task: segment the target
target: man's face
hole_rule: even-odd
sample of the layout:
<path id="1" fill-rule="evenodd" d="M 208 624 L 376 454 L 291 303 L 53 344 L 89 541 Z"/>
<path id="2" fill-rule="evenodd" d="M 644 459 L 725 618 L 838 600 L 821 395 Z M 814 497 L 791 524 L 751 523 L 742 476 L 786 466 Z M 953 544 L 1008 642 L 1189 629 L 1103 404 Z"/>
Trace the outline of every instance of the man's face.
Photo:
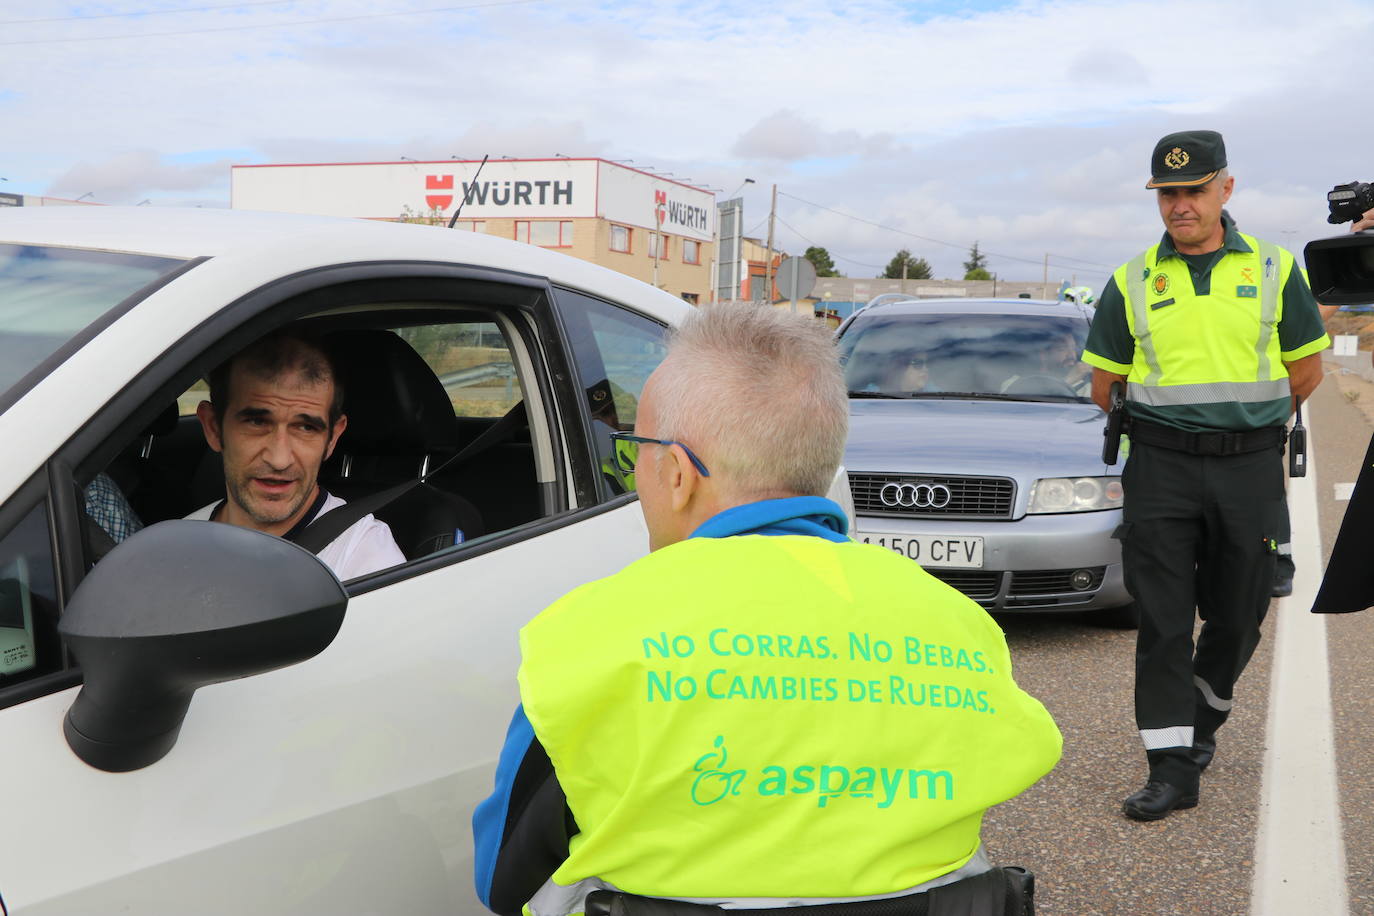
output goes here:
<path id="1" fill-rule="evenodd" d="M 203 401 L 198 412 L 209 446 L 222 454 L 228 500 L 221 520 L 278 535 L 285 533 L 304 515 L 317 493 L 317 480 L 322 463 L 331 453 L 347 422 L 342 416 L 330 430 L 328 419 L 334 388 L 332 381 L 310 382 L 292 369 L 273 379 L 261 378 L 234 365 L 229 378 L 229 393 L 223 417 L 216 420 L 209 404 Z"/>
<path id="2" fill-rule="evenodd" d="M 1064 371 L 1077 367 L 1079 360 L 1078 350 L 1075 340 L 1070 336 L 1057 336 L 1050 341 L 1044 352 L 1044 368 L 1049 369 L 1056 369 Z"/>
<path id="3" fill-rule="evenodd" d="M 1223 183 L 1215 180 L 1199 187 L 1173 187 L 1157 189 L 1159 211 L 1167 231 L 1180 253 L 1189 254 L 1200 254 L 1219 249 L 1224 238 L 1224 231 L 1221 225 L 1221 211 L 1231 195 L 1235 178 L 1228 176 Z"/>
<path id="4" fill-rule="evenodd" d="M 665 459 L 663 446 L 640 443 L 635 474 L 636 489 L 648 531 L 651 552 L 682 539 L 676 531 L 666 475 L 672 462 Z M 641 395 L 636 416 L 635 431 L 639 436 L 658 437 L 657 427 L 655 381 L 661 370 L 661 366 L 648 379 Z"/>

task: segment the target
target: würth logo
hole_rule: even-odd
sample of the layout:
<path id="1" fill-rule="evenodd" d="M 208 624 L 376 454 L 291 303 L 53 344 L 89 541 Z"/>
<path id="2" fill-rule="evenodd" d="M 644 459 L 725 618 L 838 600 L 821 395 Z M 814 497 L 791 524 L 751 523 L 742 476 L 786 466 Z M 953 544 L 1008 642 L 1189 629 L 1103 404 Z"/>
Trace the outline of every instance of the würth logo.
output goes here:
<path id="1" fill-rule="evenodd" d="M 523 181 L 501 180 L 476 183 L 462 182 L 463 199 L 466 203 L 487 206 L 520 206 L 574 204 L 573 181 L 540 180 L 536 181 Z M 427 191 L 444 191 L 453 192 L 455 188 L 454 175 L 427 175 L 425 185 Z M 445 210 L 452 204 L 455 194 L 428 194 L 424 200 L 431 209 Z"/>
<path id="2" fill-rule="evenodd" d="M 439 176 L 431 175 L 426 177 L 426 190 L 447 190 L 452 191 L 454 187 L 454 175 L 447 175 Z M 453 194 L 441 195 L 432 194 L 426 196 L 426 204 L 432 210 L 446 210 L 451 204 L 453 200 Z"/>
<path id="3" fill-rule="evenodd" d="M 658 225 L 662 224 L 666 218 L 667 200 L 667 196 L 665 191 L 655 191 L 655 212 Z"/>

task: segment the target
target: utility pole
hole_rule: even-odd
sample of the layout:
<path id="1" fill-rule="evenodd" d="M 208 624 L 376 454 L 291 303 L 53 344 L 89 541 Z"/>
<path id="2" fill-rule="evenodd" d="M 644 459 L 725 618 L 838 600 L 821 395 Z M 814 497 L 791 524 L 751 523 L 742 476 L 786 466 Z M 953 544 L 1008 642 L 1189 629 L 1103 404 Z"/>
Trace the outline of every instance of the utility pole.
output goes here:
<path id="1" fill-rule="evenodd" d="M 777 186 L 773 183 L 766 253 L 765 290 L 766 301 L 771 304 L 773 300 L 773 282 L 772 278 L 774 234 L 775 229 L 777 194 Z"/>
<path id="2" fill-rule="evenodd" d="M 1047 252 L 1044 257 L 1044 268 L 1042 280 L 1042 299 L 1048 299 L 1048 263 L 1049 255 Z"/>

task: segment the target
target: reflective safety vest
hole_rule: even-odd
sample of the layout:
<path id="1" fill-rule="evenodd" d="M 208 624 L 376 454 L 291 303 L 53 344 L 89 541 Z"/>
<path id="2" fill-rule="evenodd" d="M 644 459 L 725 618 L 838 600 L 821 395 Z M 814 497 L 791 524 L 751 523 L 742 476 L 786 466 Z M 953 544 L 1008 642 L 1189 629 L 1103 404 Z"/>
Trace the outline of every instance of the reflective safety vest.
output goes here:
<path id="1" fill-rule="evenodd" d="M 747 536 L 690 539 L 652 553 L 619 573 L 571 592 L 522 628 L 519 682 L 524 710 L 554 767 L 580 831 L 570 841 L 570 855 L 525 909 L 536 916 L 581 912 L 586 892 L 608 886 L 643 895 L 767 905 L 764 901 L 808 901 L 893 894 L 959 869 L 977 852 L 983 811 L 1023 791 L 1051 769 L 1061 753 L 1061 734 L 1042 705 L 1015 685 L 1003 633 L 982 608 L 905 557 L 877 546 L 802 536 Z"/>
<path id="2" fill-rule="evenodd" d="M 1189 266 L 1181 256 L 1158 260 L 1158 243 L 1115 271 L 1114 280 L 1125 298 L 1127 323 L 1136 343 L 1126 397 L 1134 416 L 1191 429 L 1206 428 L 1216 421 L 1217 411 L 1201 409 L 1201 405 L 1234 404 L 1237 409 L 1227 417 L 1226 428 L 1253 428 L 1282 425 L 1292 410 L 1288 374 L 1282 360 L 1278 324 L 1282 317 L 1282 291 L 1294 266 L 1294 256 L 1276 245 L 1240 233 L 1251 252 L 1225 251 L 1213 266 L 1210 277 L 1211 294 L 1196 296 Z"/>

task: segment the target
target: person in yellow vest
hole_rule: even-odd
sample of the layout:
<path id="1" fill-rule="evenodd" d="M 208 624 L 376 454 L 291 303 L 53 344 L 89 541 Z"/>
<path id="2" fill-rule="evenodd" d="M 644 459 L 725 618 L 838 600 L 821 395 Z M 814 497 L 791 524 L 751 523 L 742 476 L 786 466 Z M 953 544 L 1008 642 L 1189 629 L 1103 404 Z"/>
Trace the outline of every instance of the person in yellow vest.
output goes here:
<path id="1" fill-rule="evenodd" d="M 1008 876 L 990 865 L 979 843 L 984 810 L 1022 792 L 1052 769 L 1061 754 L 1062 736 L 1045 708 L 1016 685 L 1003 632 L 979 606 L 893 551 L 851 540 L 842 508 L 823 496 L 842 458 L 848 426 L 848 396 L 825 324 L 766 306 L 735 305 L 697 310 L 675 334 L 666 358 L 644 386 L 634 433 L 615 434 L 637 446 L 635 479 L 652 551 L 614 576 L 582 586 L 543 611 L 521 630 L 520 705 L 499 759 L 495 791 L 474 813 L 476 885 L 480 899 L 495 912 L 557 916 L 594 911 L 607 890 L 702 912 L 877 900 L 915 894 L 996 893 L 996 908 L 957 911 L 1002 914 Z"/>
<path id="2" fill-rule="evenodd" d="M 1320 351 L 1330 344 L 1308 285 L 1286 249 L 1239 232 L 1222 209 L 1234 190 L 1220 133 L 1196 129 L 1167 135 L 1154 147 L 1148 188 L 1154 189 L 1166 232 L 1159 242 L 1116 270 L 1100 298 L 1082 359 L 1093 366 L 1093 399 L 1107 410 L 1112 383 L 1125 382 L 1131 446 L 1122 479 L 1125 495 L 1121 537 L 1126 585 L 1140 609 L 1134 707 L 1150 770 L 1145 787 L 1124 799 L 1123 813 L 1137 820 L 1156 820 L 1198 803 L 1200 775 L 1215 754 L 1216 732 L 1233 706 L 1233 687 L 1258 643 L 1274 579 L 1280 520 L 1284 507 L 1283 453 L 1286 419 L 1321 380 Z M 1195 610 L 1204 622 L 1194 647 Z"/>

